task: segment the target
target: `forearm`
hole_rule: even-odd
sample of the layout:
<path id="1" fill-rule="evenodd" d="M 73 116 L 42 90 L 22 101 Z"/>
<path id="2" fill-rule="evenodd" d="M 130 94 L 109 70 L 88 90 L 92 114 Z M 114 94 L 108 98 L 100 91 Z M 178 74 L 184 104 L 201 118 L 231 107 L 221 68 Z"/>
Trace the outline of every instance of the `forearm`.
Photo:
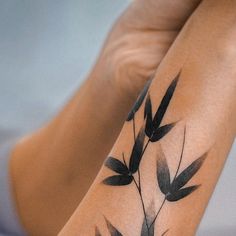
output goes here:
<path id="1" fill-rule="evenodd" d="M 236 130 L 235 122 L 236 114 L 235 97 L 236 89 L 235 70 L 233 66 L 236 60 L 235 52 L 223 47 L 233 42 L 234 35 L 235 5 L 232 1 L 226 1 L 224 7 L 219 2 L 211 1 L 205 1 L 196 12 L 184 29 L 161 64 L 149 91 L 152 103 L 153 118 L 172 80 L 181 71 L 177 85 L 169 105 L 165 102 L 167 110 L 160 126 L 176 122 L 173 128 L 163 137 L 158 140 L 154 140 L 149 143 L 142 156 L 138 171 L 131 170 L 131 153 L 134 148 L 133 129 L 132 121 L 126 122 L 114 146 L 109 155 L 117 159 L 122 163 L 118 170 L 119 174 L 115 173 L 118 167 L 109 162 L 103 167 L 87 195 L 60 235 L 94 235 L 96 225 L 103 236 L 108 230 L 105 218 L 124 235 L 139 235 L 145 218 L 149 213 L 148 207 L 154 202 L 155 233 L 161 235 L 167 230 L 172 235 L 193 235 L 200 220 L 210 196 L 213 190 L 235 136 Z M 148 97 L 135 115 L 136 138 L 140 128 L 147 125 L 147 115 L 144 120 L 144 108 Z M 144 145 L 148 142 L 151 133 L 146 130 Z M 117 183 L 117 179 L 106 179 L 115 175 L 123 175 Z M 182 178 L 176 180 L 190 164 L 191 166 Z M 140 197 L 139 184 L 139 172 L 140 178 L 142 198 Z M 168 184 L 168 168 L 170 173 L 170 180 Z M 190 189 L 182 190 L 190 186 L 195 186 Z M 123 184 L 125 186 L 113 186 Z"/>
<path id="2" fill-rule="evenodd" d="M 50 235 L 58 231 L 58 226 L 62 227 L 74 210 L 84 195 L 95 176 L 109 150 L 116 138 L 126 117 L 130 104 L 129 100 L 119 97 L 110 86 L 108 80 L 105 80 L 100 72 L 96 71 L 85 81 L 79 90 L 58 116 L 43 128 L 25 138 L 19 142 L 14 150 L 11 169 L 17 204 L 21 218 L 28 231 L 35 234 L 34 229 L 37 229 L 38 234 L 45 235 L 45 231 Z M 72 193 L 66 207 L 62 209 L 60 207 L 68 198 L 68 193 Z M 56 225 L 47 223 L 55 219 Z M 39 220 L 41 227 L 37 227 Z M 108 131 L 109 126 L 113 128 Z"/>
<path id="3" fill-rule="evenodd" d="M 25 227 L 31 234 L 50 235 L 55 234 L 64 224 L 81 200 L 98 170 L 102 162 L 114 143 L 130 108 L 142 86 L 154 72 L 188 16 L 192 13 L 199 1 L 176 1 L 174 5 L 171 0 L 167 1 L 145 1 L 135 1 L 121 17 L 111 32 L 99 57 L 98 61 L 87 79 L 61 112 L 48 125 L 19 142 L 14 151 L 11 166 L 12 179 L 16 200 L 21 218 Z M 145 3 L 145 16 L 143 13 Z M 66 206 L 62 205 L 67 202 Z"/>

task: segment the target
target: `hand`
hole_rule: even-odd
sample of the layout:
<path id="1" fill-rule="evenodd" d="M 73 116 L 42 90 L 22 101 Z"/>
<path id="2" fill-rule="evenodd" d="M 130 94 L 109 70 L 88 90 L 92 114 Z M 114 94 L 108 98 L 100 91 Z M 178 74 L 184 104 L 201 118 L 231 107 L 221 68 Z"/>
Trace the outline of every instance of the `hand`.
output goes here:
<path id="1" fill-rule="evenodd" d="M 147 80 L 154 74 L 156 69 L 161 61 L 183 25 L 188 18 L 199 3 L 199 0 L 191 1 L 186 0 L 182 1 L 178 1 L 164 0 L 160 1 L 154 0 L 135 0 L 122 16 L 118 20 L 107 39 L 107 40 L 95 67 L 95 71 L 99 70 L 102 72 L 102 76 L 95 76 L 109 81 L 118 94 L 127 96 L 133 100 L 135 99 Z"/>

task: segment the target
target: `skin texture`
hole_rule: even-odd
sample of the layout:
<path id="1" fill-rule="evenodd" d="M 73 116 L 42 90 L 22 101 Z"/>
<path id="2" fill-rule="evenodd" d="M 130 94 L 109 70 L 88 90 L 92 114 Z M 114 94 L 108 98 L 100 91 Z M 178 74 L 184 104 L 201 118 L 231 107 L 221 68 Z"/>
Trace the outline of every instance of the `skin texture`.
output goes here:
<path id="1" fill-rule="evenodd" d="M 160 65 L 149 89 L 154 112 L 159 105 L 168 87 L 179 72 L 181 72 L 177 87 L 174 96 L 162 121 L 163 125 L 178 121 L 174 128 L 162 139 L 149 147 L 143 157 L 140 167 L 145 206 L 154 201 L 154 209 L 158 209 L 162 205 L 163 195 L 157 186 L 156 175 L 156 162 L 160 162 L 163 150 L 171 173 L 175 173 L 179 163 L 179 155 L 183 138 L 184 129 L 186 129 L 186 143 L 180 168 L 181 172 L 203 154 L 208 153 L 201 167 L 190 181 L 189 185 L 202 185 L 188 196 L 175 203 L 168 202 L 164 205 L 156 223 L 157 235 L 161 235 L 169 228 L 168 234 L 178 236 L 191 236 L 195 234 L 197 227 L 220 174 L 236 133 L 235 121 L 236 117 L 236 72 L 235 68 L 236 52 L 234 45 L 236 37 L 235 22 L 236 18 L 235 14 L 236 2 L 228 0 L 222 6 L 222 1 L 207 0 L 202 3 L 187 23 Z M 95 227 L 100 230 L 102 235 L 108 235 L 111 230 L 110 222 L 122 235 L 133 236 L 140 235 L 143 219 L 143 212 L 135 185 L 115 186 L 104 184 L 104 180 L 115 173 L 106 166 L 102 167 L 92 186 L 79 206 L 59 235 L 95 235 Z M 108 156 L 114 157 L 121 161 L 123 152 L 128 163 L 133 144 L 133 129 L 132 122 L 126 122 L 120 134 Z M 144 110 L 144 103 L 136 114 L 136 129 L 138 130 L 145 124 L 143 116 Z"/>
<path id="2" fill-rule="evenodd" d="M 13 151 L 11 162 L 11 176 L 17 205 L 22 224 L 30 235 L 56 235 L 67 221 L 78 205 L 95 177 L 99 169 L 117 137 L 130 108 L 144 84 L 154 72 L 184 23 L 198 5 L 199 1 L 174 1 L 136 0 L 131 5 L 114 26 L 106 41 L 96 64 L 89 74 L 88 78 L 71 100 L 54 119 L 39 130 L 25 137 L 18 143 Z"/>

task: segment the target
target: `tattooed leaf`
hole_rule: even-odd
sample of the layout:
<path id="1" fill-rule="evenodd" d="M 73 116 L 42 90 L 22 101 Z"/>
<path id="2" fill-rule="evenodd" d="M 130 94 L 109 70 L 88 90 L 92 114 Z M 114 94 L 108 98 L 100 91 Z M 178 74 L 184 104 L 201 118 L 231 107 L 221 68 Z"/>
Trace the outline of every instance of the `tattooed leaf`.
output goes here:
<path id="1" fill-rule="evenodd" d="M 154 211 L 155 207 L 154 206 L 154 202 L 152 201 L 146 212 L 146 217 L 144 217 L 143 223 L 142 225 L 141 236 L 154 236 L 154 229 L 155 225 L 154 223 L 152 224 L 153 221 L 155 217 L 155 213 Z M 148 228 L 149 226 L 149 230 Z"/>
<path id="2" fill-rule="evenodd" d="M 145 97 L 147 93 L 151 83 L 151 79 L 149 80 L 148 80 L 140 94 L 137 99 L 130 111 L 126 120 L 127 121 L 129 121 L 133 119 L 135 114 L 139 109 L 142 104 Z"/>
<path id="3" fill-rule="evenodd" d="M 146 100 L 145 99 L 144 113 L 144 120 L 149 112 L 150 114 L 150 111 L 152 108 L 151 100 L 150 95 L 151 94 L 148 94 Z"/>
<path id="4" fill-rule="evenodd" d="M 111 223 L 106 217 L 105 220 L 106 221 L 107 227 L 109 231 L 111 236 L 122 236 L 122 235 Z"/>
<path id="5" fill-rule="evenodd" d="M 150 139 L 151 142 L 155 142 L 158 141 L 166 135 L 175 125 L 175 123 L 170 123 L 172 124 L 169 124 L 162 126 L 156 130 L 154 132 Z"/>
<path id="6" fill-rule="evenodd" d="M 137 137 L 131 153 L 129 165 L 129 170 L 131 173 L 135 173 L 138 170 L 142 156 L 144 141 L 145 135 L 143 129 L 141 128 Z"/>
<path id="7" fill-rule="evenodd" d="M 188 183 L 188 182 L 197 172 L 201 167 L 203 163 L 207 156 L 207 153 L 204 153 L 203 155 L 196 160 L 184 170 L 173 180 L 172 185 L 172 191 L 174 191 L 178 190 L 184 186 L 184 185 Z"/>
<path id="8" fill-rule="evenodd" d="M 154 236 L 154 224 L 151 225 L 149 229 L 147 227 L 145 217 L 143 223 L 142 227 L 141 236 Z M 152 223 L 150 222 L 149 222 L 150 224 Z"/>
<path id="9" fill-rule="evenodd" d="M 97 226 L 95 228 L 95 236 L 102 236 Z"/>
<path id="10" fill-rule="evenodd" d="M 153 132 L 154 128 L 153 128 L 152 107 L 150 96 L 148 93 L 148 95 L 145 103 L 144 118 L 146 118 L 145 132 L 148 137 L 150 138 Z"/>
<path id="11" fill-rule="evenodd" d="M 105 161 L 105 166 L 114 171 L 117 173 L 121 174 L 128 175 L 129 171 L 126 165 L 119 160 L 115 158 L 111 157 L 107 157 L 109 158 Z"/>
<path id="12" fill-rule="evenodd" d="M 115 175 L 113 176 L 107 177 L 107 178 L 103 180 L 103 183 L 107 185 L 116 186 L 120 186 L 127 185 L 131 183 L 133 179 L 133 177 L 129 175 Z"/>
<path id="13" fill-rule="evenodd" d="M 170 177 L 170 173 L 169 169 L 165 155 L 161 148 L 161 152 L 157 162 L 157 178 L 158 184 L 160 189 L 163 194 L 167 194 L 171 189 Z"/>
<path id="14" fill-rule="evenodd" d="M 154 116 L 153 121 L 153 126 L 154 124 L 155 129 L 159 128 L 159 127 L 166 112 L 170 102 L 172 98 L 176 88 L 180 74 L 180 71 L 177 76 L 175 78 L 171 83 L 166 91 L 166 92 L 159 106 L 157 111 Z"/>
<path id="15" fill-rule="evenodd" d="M 172 192 L 166 195 L 166 199 L 171 202 L 180 200 L 180 199 L 184 198 L 190 194 L 197 189 L 200 185 L 194 185 L 196 186 L 192 186 L 181 189 L 174 192 Z"/>

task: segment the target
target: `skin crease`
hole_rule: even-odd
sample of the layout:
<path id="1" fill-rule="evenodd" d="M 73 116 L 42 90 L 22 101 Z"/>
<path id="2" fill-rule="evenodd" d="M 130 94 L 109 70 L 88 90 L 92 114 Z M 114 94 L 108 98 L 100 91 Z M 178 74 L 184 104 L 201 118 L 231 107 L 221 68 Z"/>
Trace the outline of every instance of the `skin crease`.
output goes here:
<path id="1" fill-rule="evenodd" d="M 146 204 L 155 198 L 155 208 L 158 209 L 164 197 L 155 186 L 155 162 L 162 146 L 172 173 L 176 170 L 178 164 L 184 127 L 186 124 L 186 146 L 180 170 L 182 170 L 208 150 L 207 158 L 199 171 L 190 182 L 194 184 L 201 184 L 201 187 L 189 196 L 176 203 L 168 203 L 164 206 L 156 224 L 157 235 L 161 235 L 166 229 L 170 229 L 169 235 L 182 236 L 190 236 L 195 235 L 197 227 L 219 176 L 236 134 L 236 101 L 235 97 L 236 91 L 236 71 L 235 67 L 236 57 L 236 51 L 233 46 L 236 38 L 235 22 L 236 18 L 235 14 L 236 2 L 229 0 L 225 1 L 205 0 L 187 23 L 160 65 L 150 88 L 150 95 L 152 99 L 154 108 L 158 107 L 165 91 L 177 73 L 181 70 L 181 76 L 173 99 L 164 118 L 163 124 L 179 121 L 177 126 L 159 143 L 151 145 L 144 157 L 141 165 L 143 189 Z M 134 185 L 120 187 L 108 186 L 101 183 L 105 178 L 112 175 L 112 171 L 103 166 L 100 171 L 92 186 L 79 206 L 59 235 L 61 236 L 68 235 L 94 235 L 95 226 L 97 226 L 103 235 L 109 235 L 104 218 L 104 216 L 126 236 L 139 236 L 143 218 L 142 208 Z M 132 123 L 126 122 L 109 155 L 122 160 L 123 151 L 127 159 L 133 144 Z M 143 104 L 136 117 L 137 130 L 143 125 Z"/>
<path id="2" fill-rule="evenodd" d="M 116 139 L 131 106 L 146 81 L 154 72 L 184 23 L 198 5 L 199 1 L 174 1 L 138 0 L 133 2 L 114 26 L 106 41 L 96 64 L 83 84 L 71 100 L 55 118 L 39 130 L 25 137 L 19 141 L 12 153 L 11 164 L 10 168 L 15 197 L 21 221 L 29 235 L 56 235 L 64 225 L 76 208 L 87 191 L 102 163 Z"/>

